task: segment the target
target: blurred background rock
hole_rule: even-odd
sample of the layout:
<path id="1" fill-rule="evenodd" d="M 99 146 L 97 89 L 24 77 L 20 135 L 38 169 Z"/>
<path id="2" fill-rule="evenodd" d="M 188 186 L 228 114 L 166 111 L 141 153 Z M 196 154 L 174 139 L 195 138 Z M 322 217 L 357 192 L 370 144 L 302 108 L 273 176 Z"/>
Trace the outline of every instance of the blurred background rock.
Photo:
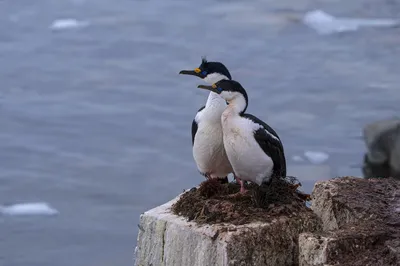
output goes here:
<path id="1" fill-rule="evenodd" d="M 371 123 L 365 126 L 363 133 L 367 149 L 367 152 L 364 157 L 363 171 L 364 177 L 368 178 L 375 177 L 393 177 L 400 180 L 400 119 L 394 118 L 395 119 L 382 120 Z"/>

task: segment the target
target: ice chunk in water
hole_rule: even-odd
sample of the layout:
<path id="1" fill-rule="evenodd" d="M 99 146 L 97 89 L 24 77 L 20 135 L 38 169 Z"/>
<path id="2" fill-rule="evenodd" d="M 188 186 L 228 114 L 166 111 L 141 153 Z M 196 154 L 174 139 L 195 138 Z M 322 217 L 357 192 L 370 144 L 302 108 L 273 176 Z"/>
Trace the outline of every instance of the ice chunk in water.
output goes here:
<path id="1" fill-rule="evenodd" d="M 89 23 L 85 21 L 79 21 L 75 19 L 58 19 L 60 20 L 55 20 L 50 26 L 50 28 L 54 30 L 58 30 L 74 28 L 83 27 L 88 26 Z"/>
<path id="2" fill-rule="evenodd" d="M 23 203 L 6 206 L 0 206 L 0 214 L 13 216 L 22 215 L 54 215 L 60 213 L 55 209 L 53 208 L 48 204 L 44 202 L 35 202 L 33 203 Z"/>
<path id="3" fill-rule="evenodd" d="M 306 151 L 305 153 L 304 151 L 304 156 L 312 163 L 316 164 L 320 164 L 326 161 L 329 157 L 329 155 L 323 152 L 313 151 Z"/>
<path id="4" fill-rule="evenodd" d="M 304 160 L 301 156 L 297 155 L 296 155 L 292 157 L 292 160 L 296 162 L 303 162 Z"/>
<path id="5" fill-rule="evenodd" d="M 400 25 L 400 21 L 392 19 L 376 19 L 338 18 L 331 15 L 321 10 L 315 10 L 306 13 L 303 18 L 303 23 L 314 30 L 321 35 L 326 34 L 338 33 L 339 32 L 353 31 L 357 30 L 361 27 L 367 27 L 365 26 L 374 27 L 392 27 Z"/>

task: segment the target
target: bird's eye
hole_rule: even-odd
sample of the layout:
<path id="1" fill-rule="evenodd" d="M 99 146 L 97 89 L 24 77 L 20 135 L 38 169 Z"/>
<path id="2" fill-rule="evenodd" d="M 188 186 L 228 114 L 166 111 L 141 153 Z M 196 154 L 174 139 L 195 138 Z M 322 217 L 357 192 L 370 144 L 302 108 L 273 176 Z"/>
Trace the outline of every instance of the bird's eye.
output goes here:
<path id="1" fill-rule="evenodd" d="M 206 76 L 207 75 L 207 71 L 203 70 L 202 73 L 202 75 Z"/>
<path id="2" fill-rule="evenodd" d="M 220 92 L 223 90 L 221 89 L 223 88 L 219 87 L 216 89 Z"/>

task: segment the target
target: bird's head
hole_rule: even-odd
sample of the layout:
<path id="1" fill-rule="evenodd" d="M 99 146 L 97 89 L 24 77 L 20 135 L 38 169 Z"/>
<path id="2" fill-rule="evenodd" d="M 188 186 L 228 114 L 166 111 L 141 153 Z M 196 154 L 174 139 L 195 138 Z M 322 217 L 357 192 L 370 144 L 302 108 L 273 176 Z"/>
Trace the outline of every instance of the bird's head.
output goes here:
<path id="1" fill-rule="evenodd" d="M 211 85 L 198 85 L 198 88 L 205 89 L 214 92 L 218 94 L 230 104 L 231 103 L 235 101 L 239 104 L 244 106 L 243 107 L 243 112 L 247 107 L 248 101 L 248 97 L 246 91 L 239 82 L 238 82 L 234 80 L 221 80 Z"/>
<path id="2" fill-rule="evenodd" d="M 194 69 L 195 70 L 183 70 L 178 73 L 180 74 L 191 75 L 196 76 L 202 79 L 206 82 L 210 84 L 212 84 L 221 80 L 231 80 L 231 76 L 228 70 L 225 65 L 219 62 L 209 62 L 203 57 L 201 63 L 199 67 Z"/>

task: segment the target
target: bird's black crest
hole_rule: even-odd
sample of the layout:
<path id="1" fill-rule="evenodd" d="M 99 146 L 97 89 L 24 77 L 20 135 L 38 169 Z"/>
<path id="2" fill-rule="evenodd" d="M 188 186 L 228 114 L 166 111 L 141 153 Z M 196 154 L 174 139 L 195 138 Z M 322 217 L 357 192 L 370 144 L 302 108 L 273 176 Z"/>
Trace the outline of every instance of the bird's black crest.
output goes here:
<path id="1" fill-rule="evenodd" d="M 223 63 L 219 62 L 211 62 L 206 59 L 206 56 L 202 56 L 202 61 L 199 67 L 203 73 L 204 70 L 204 74 L 205 72 L 203 79 L 207 74 L 218 73 L 224 75 L 229 79 L 232 79 L 231 74 L 230 74 L 228 69 L 227 68 Z"/>

